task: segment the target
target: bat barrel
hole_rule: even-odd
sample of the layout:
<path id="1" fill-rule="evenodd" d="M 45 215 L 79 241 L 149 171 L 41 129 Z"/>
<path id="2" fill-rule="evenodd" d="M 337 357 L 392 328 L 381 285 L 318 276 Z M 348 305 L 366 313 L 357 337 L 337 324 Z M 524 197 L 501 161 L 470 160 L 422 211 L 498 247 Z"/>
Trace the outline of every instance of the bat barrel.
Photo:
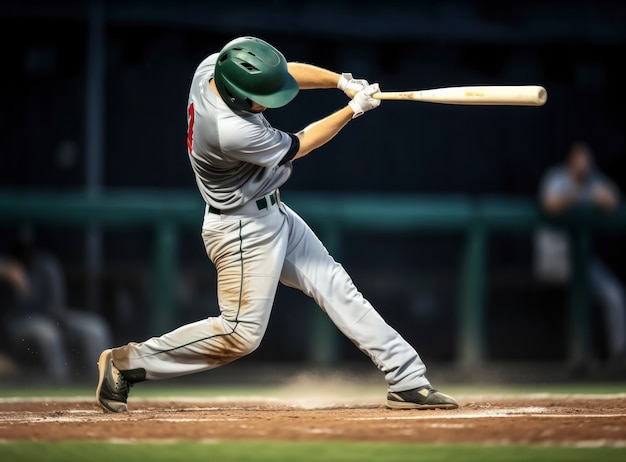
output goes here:
<path id="1" fill-rule="evenodd" d="M 525 86 L 489 86 L 479 87 L 475 86 L 465 87 L 455 87 L 431 90 L 426 90 L 419 92 L 421 97 L 425 101 L 439 102 L 453 104 L 499 105 L 529 105 L 536 106 L 543 105 L 547 99 L 547 92 L 542 86 L 527 85 Z"/>
<path id="2" fill-rule="evenodd" d="M 376 98 L 383 100 L 404 100 L 466 105 L 508 105 L 531 106 L 542 106 L 547 100 L 547 92 L 544 87 L 536 85 L 525 85 L 521 86 L 478 86 L 446 87 L 424 90 L 401 92 L 383 92 L 372 95 Z"/>

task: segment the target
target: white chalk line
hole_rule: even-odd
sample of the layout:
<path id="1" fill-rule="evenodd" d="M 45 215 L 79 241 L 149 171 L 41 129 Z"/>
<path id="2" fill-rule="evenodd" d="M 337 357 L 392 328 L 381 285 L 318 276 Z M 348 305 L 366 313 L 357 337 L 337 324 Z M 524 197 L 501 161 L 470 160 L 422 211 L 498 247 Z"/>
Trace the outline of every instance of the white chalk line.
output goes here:
<path id="1" fill-rule="evenodd" d="M 529 417 L 537 419 L 577 419 L 581 418 L 602 419 L 626 418 L 626 413 L 602 414 L 591 413 L 581 414 L 548 413 L 546 407 L 526 407 L 492 409 L 477 411 L 417 411 L 408 415 L 395 415 L 339 418 L 336 420 L 351 421 L 416 421 L 439 420 L 458 420 L 496 418 L 514 418 Z M 23 411 L 11 411 L 0 413 L 0 427 L 4 423 L 12 424 L 19 423 L 71 423 L 108 421 L 114 419 L 126 421 L 143 421 L 142 415 L 151 414 L 156 410 L 146 409 L 140 409 L 121 414 L 106 414 L 99 410 L 64 410 L 62 414 L 42 415 L 38 413 L 29 413 L 25 416 Z M 224 409 L 217 407 L 193 408 L 178 409 L 172 415 L 165 417 L 150 417 L 151 422 L 169 422 L 173 423 L 194 422 L 231 422 L 249 420 L 248 418 L 211 416 L 190 418 L 185 416 L 185 412 L 217 412 Z M 248 408 L 238 408 L 242 410 L 251 410 Z M 233 411 L 232 407 L 227 409 Z"/>
<path id="2" fill-rule="evenodd" d="M 457 429 L 470 428 L 474 426 L 470 423 L 471 424 L 461 423 L 431 423 L 426 426 L 433 428 L 455 429 Z"/>
<path id="3" fill-rule="evenodd" d="M 619 418 L 626 417 L 626 414 L 513 414 L 495 413 L 491 414 L 479 413 L 470 413 L 466 414 L 436 414 L 408 416 L 371 417 L 346 418 L 342 420 L 355 421 L 383 421 L 387 420 L 391 421 L 396 420 L 443 420 L 495 418 L 520 418 L 525 417 L 555 419 L 582 418 Z"/>

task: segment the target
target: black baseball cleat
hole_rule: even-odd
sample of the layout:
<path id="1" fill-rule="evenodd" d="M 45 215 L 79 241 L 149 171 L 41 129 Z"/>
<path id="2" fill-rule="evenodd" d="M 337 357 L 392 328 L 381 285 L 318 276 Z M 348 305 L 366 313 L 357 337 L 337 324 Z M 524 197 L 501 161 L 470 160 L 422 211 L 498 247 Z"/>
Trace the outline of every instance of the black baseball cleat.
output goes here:
<path id="1" fill-rule="evenodd" d="M 459 406 L 457 401 L 451 397 L 436 390 L 429 385 L 410 390 L 398 392 L 388 392 L 386 406 L 391 409 L 416 409 L 420 410 L 437 409 L 457 409 Z"/>
<path id="2" fill-rule="evenodd" d="M 107 349 L 102 352 L 98 360 L 99 380 L 96 392 L 97 404 L 106 412 L 119 413 L 128 411 L 127 402 L 129 387 L 133 384 L 128 382 L 122 374 L 114 365 L 112 361 L 112 349 Z"/>

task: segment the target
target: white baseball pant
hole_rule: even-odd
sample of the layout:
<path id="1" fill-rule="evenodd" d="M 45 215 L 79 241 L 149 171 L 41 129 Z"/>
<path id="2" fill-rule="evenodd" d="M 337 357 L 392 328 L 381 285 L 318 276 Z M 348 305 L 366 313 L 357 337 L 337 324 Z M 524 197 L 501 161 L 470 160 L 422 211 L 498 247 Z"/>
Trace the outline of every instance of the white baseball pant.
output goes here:
<path id="1" fill-rule="evenodd" d="M 217 270 L 218 299 L 221 315 L 185 325 L 161 336 L 113 349 L 113 362 L 119 370 L 145 370 L 145 379 L 150 380 L 170 378 L 212 369 L 253 352 L 259 345 L 267 327 L 278 283 L 298 289 L 314 299 L 339 329 L 363 351 L 384 374 L 390 391 L 402 391 L 428 385 L 425 366 L 415 349 L 406 342 L 397 331 L 390 327 L 358 290 L 341 264 L 337 263 L 303 219 L 287 206 L 279 201 L 259 211 L 254 200 L 232 213 L 206 213 L 202 233 L 207 253 Z"/>

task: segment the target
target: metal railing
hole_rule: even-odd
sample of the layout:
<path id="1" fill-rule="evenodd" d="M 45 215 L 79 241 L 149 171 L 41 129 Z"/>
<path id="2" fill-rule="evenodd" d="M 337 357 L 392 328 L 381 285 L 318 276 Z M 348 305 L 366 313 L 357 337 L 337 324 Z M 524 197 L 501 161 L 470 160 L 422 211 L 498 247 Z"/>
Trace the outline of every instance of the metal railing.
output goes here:
<path id="1" fill-rule="evenodd" d="M 282 198 L 315 228 L 333 255 L 341 254 L 342 233 L 351 230 L 392 232 L 450 231 L 462 233 L 465 237 L 458 291 L 458 348 L 456 356 L 460 364 L 470 366 L 483 363 L 487 355 L 485 342 L 487 267 L 490 235 L 494 233 L 530 233 L 543 223 L 568 229 L 573 239 L 572 276 L 570 280 L 568 314 L 569 359 L 573 362 L 583 361 L 590 355 L 591 343 L 589 282 L 587 274 L 592 234 L 597 229 L 620 231 L 626 229 L 626 208 L 610 215 L 588 208 L 580 208 L 556 219 L 543 216 L 536 200 L 495 197 L 427 197 L 416 195 L 368 195 L 303 193 L 287 192 Z M 153 281 L 149 326 L 154 333 L 171 329 L 174 319 L 174 287 L 178 266 L 178 234 L 183 229 L 200 229 L 204 205 L 198 195 L 192 192 L 171 192 L 144 190 L 108 191 L 97 197 L 89 197 L 81 192 L 65 192 L 0 190 L 0 226 L 10 226 L 29 223 L 50 226 L 99 226 L 107 228 L 151 227 L 154 233 L 152 269 Z M 312 357 L 321 362 L 332 362 L 335 358 L 332 339 L 335 331 L 326 323 L 316 323 Z"/>

